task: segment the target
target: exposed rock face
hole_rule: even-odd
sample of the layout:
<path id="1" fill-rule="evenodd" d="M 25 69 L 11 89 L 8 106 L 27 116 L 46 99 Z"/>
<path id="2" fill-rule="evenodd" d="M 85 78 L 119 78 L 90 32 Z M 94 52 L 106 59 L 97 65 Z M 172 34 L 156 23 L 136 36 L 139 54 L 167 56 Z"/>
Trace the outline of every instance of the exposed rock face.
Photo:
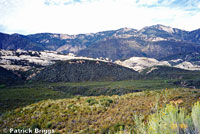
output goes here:
<path id="1" fill-rule="evenodd" d="M 153 58 L 139 57 L 132 57 L 126 60 L 122 61 L 119 60 L 115 61 L 115 63 L 132 69 L 136 71 L 141 72 L 145 69 L 153 67 L 155 67 L 151 69 L 153 70 L 157 69 L 157 66 L 165 66 L 178 68 L 186 70 L 200 70 L 200 65 L 196 64 L 194 63 L 196 62 L 191 63 L 193 62 L 186 61 L 182 59 L 171 60 L 167 61 L 159 61 Z M 151 71 L 150 69 L 149 71 Z M 149 73 L 148 71 L 147 73 Z"/>
<path id="2" fill-rule="evenodd" d="M 132 57 L 124 61 L 116 61 L 114 62 L 120 65 L 128 67 L 140 72 L 145 69 L 150 67 L 157 66 L 172 66 L 166 61 L 159 61 L 155 59 L 151 58 L 141 57 Z"/>
<path id="3" fill-rule="evenodd" d="M 153 58 L 141 57 L 132 57 L 128 59 L 124 60 L 118 60 L 114 62 L 114 63 L 107 58 L 105 59 L 98 59 L 83 57 L 78 57 L 71 53 L 67 55 L 60 54 L 54 51 L 33 51 L 19 50 L 15 51 L 5 50 L 0 50 L 0 63 L 2 74 L 0 83 L 4 83 L 9 84 L 9 82 L 14 81 L 19 82 L 25 80 L 34 80 L 38 81 L 43 80 L 47 82 L 55 82 L 64 81 L 68 82 L 85 81 L 101 81 L 110 80 L 108 81 L 134 79 L 150 77 L 150 78 L 167 76 L 170 78 L 183 78 L 184 74 L 186 78 L 185 72 L 189 77 L 193 72 L 195 77 L 199 73 L 192 71 L 190 72 L 186 70 L 200 70 L 199 62 L 198 57 L 198 53 L 188 55 L 176 58 L 172 57 L 165 61 L 165 60 L 160 61 Z"/>
<path id="4" fill-rule="evenodd" d="M 196 65 L 194 65 L 191 63 L 186 61 L 184 62 L 183 62 L 175 66 L 175 67 L 188 70 L 200 70 L 200 66 Z"/>
<path id="5" fill-rule="evenodd" d="M 0 50 L 0 66 L 1 66 L 10 70 L 17 70 L 26 71 L 33 67 L 40 67 L 49 65 L 53 64 L 57 61 L 71 59 L 69 58 L 74 58 L 75 56 L 68 54 L 70 55 L 63 55 L 56 53 L 58 52 L 48 51 L 30 51 L 22 50 L 18 49 L 17 51 L 4 50 Z"/>
<path id="6" fill-rule="evenodd" d="M 21 72 L 27 71 L 33 69 L 40 70 L 46 66 L 48 66 L 54 64 L 59 61 L 63 61 L 73 59 L 81 59 L 98 61 L 111 62 L 108 58 L 102 58 L 98 59 L 76 56 L 72 53 L 66 54 L 68 55 L 60 54 L 55 51 L 34 51 L 28 50 L 30 51 L 22 50 L 18 49 L 17 51 L 5 50 L 0 50 L 0 66 L 13 71 L 23 71 Z M 178 59 L 181 57 L 175 57 L 171 58 L 168 60 L 162 60 L 160 61 L 153 58 L 141 57 L 132 57 L 128 59 L 124 60 L 118 60 L 113 63 L 115 63 L 125 67 L 127 67 L 139 72 L 147 68 L 157 66 L 170 66 L 178 68 L 180 68 L 188 70 L 200 70 L 200 66 L 198 58 L 199 57 L 197 53 L 195 54 L 190 54 L 190 56 L 182 57 L 182 59 Z"/>
<path id="7" fill-rule="evenodd" d="M 51 65 L 57 62 L 58 61 L 62 61 L 72 59 L 83 59 L 96 60 L 92 58 L 82 57 L 78 57 L 71 53 L 67 54 L 68 55 L 60 54 L 55 51 L 33 51 L 29 50 L 29 51 L 19 49 L 15 51 L 7 50 L 0 50 L 0 66 L 10 70 L 15 70 L 26 71 L 33 68 L 40 68 L 46 66 Z"/>

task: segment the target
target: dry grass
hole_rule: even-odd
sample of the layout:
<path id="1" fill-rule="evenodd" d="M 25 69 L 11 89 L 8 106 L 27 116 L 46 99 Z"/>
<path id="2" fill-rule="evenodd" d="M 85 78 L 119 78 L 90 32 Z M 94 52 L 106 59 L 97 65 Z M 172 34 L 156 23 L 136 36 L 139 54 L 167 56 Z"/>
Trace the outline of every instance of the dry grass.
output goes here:
<path id="1" fill-rule="evenodd" d="M 21 108 L 16 109 L 12 112 L 8 112 L 1 117 L 0 125 L 2 124 L 0 128 L 2 130 L 7 127 L 8 128 L 12 127 L 17 128 L 19 127 L 26 128 L 32 127 L 36 125 L 42 128 L 50 128 L 54 129 L 58 132 L 63 133 L 104 133 L 117 131 L 121 128 L 130 128 L 134 126 L 135 122 L 134 115 L 143 115 L 143 121 L 145 122 L 150 114 L 156 113 L 156 110 L 160 109 L 166 106 L 166 104 L 174 102 L 180 103 L 180 107 L 184 107 L 190 113 L 192 104 L 199 100 L 200 95 L 200 91 L 196 89 L 163 89 L 165 90 L 153 91 L 148 91 L 136 93 L 132 93 L 121 96 L 113 95 L 115 96 L 108 96 L 86 97 L 78 97 L 71 99 L 49 100 L 41 101 L 37 103 Z"/>

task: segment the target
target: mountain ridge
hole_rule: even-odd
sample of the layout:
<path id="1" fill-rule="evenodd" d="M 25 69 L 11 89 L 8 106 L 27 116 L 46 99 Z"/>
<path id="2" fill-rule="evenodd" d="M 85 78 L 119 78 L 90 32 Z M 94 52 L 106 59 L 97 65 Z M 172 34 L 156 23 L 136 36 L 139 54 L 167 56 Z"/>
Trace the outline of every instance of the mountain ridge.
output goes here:
<path id="1" fill-rule="evenodd" d="M 104 31 L 95 33 L 80 34 L 74 35 L 65 34 L 43 33 L 33 34 L 29 35 L 11 34 L 12 35 L 0 33 L 0 49 L 4 49 L 8 50 L 11 49 L 15 50 L 20 49 L 41 51 L 46 50 L 55 51 L 63 53 L 74 53 L 79 56 L 84 56 L 94 58 L 101 58 L 99 57 L 108 58 L 115 60 L 126 59 L 135 56 L 153 58 L 159 59 L 182 53 L 186 53 L 199 52 L 200 48 L 200 31 L 199 29 L 191 31 L 187 31 L 159 24 L 151 26 L 145 27 L 139 30 L 131 28 L 122 28 L 115 30 Z"/>
<path id="2" fill-rule="evenodd" d="M 69 82 L 92 81 L 117 81 L 122 80 L 137 79 L 139 73 L 131 69 L 109 62 L 81 59 L 71 59 L 73 60 L 60 61 L 52 65 L 46 67 L 33 77 L 30 79 L 34 81 L 57 82 L 62 82 L 60 81 Z"/>

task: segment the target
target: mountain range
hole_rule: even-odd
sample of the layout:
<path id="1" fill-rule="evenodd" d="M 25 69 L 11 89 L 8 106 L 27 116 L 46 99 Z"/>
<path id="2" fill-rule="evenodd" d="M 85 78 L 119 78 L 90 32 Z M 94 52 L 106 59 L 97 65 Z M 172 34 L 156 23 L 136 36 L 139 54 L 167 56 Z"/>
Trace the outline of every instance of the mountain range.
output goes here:
<path id="1" fill-rule="evenodd" d="M 158 59 L 166 59 L 168 60 L 181 55 L 182 57 L 195 54 L 199 56 L 200 46 L 200 29 L 192 31 L 187 31 L 158 24 L 158 25 L 149 26 L 144 28 L 140 30 L 129 28 L 123 28 L 116 30 L 106 31 L 95 33 L 72 35 L 64 34 L 42 33 L 27 35 L 13 34 L 9 35 L 9 34 L 0 33 L 0 49 L 11 50 L 15 50 L 20 49 L 41 51 L 46 50 L 55 51 L 63 53 L 73 53 L 79 56 L 83 56 L 87 57 L 98 58 L 100 57 L 107 58 L 114 60 L 118 60 L 127 59 L 131 57 L 146 57 Z"/>
<path id="2" fill-rule="evenodd" d="M 7 83 L 8 79 L 14 81 L 19 78 L 19 82 L 28 80 L 29 81 L 36 81 L 57 82 L 62 81 L 71 82 L 86 81 L 109 80 L 114 81 L 119 80 L 136 79 L 140 78 L 144 79 L 147 78 L 166 77 L 172 79 L 195 78 L 193 77 L 199 76 L 200 64 L 200 29 L 192 31 L 191 32 L 162 25 L 153 25 L 139 30 L 128 28 L 123 28 L 116 30 L 107 31 L 95 33 L 74 35 L 63 34 L 43 33 L 28 35 L 12 34 L 12 35 L 0 33 L 0 67 L 3 67 L 0 71 L 2 81 L 1 83 Z"/>
<path id="3" fill-rule="evenodd" d="M 96 33 L 73 35 L 62 34 L 44 33 L 28 35 L 12 34 L 12 35 L 0 33 L 0 134 L 12 132 L 15 133 L 27 132 L 28 128 L 36 133 L 57 133 L 61 134 L 66 133 L 82 134 L 141 133 L 198 133 L 199 123 L 198 125 L 200 104 L 199 106 L 200 95 L 200 30 L 188 31 L 182 30 L 161 25 L 154 25 L 139 30 L 128 28 L 122 28 L 117 30 L 107 31 Z M 174 117 L 181 118 L 174 121 Z"/>
<path id="4" fill-rule="evenodd" d="M 107 59 L 90 58 L 81 56 L 77 56 L 71 53 L 66 55 L 53 51 L 41 51 L 23 50 L 17 49 L 19 50 L 0 50 L 0 78 L 1 76 L 0 84 L 4 84 L 9 85 L 27 82 L 66 82 L 96 81 L 114 81 L 136 79 L 160 79 L 164 78 L 181 80 L 197 78 L 200 76 L 200 67 L 198 63 L 197 59 L 189 61 L 194 55 L 180 59 L 164 61 L 164 60 L 159 61 L 153 58 L 141 57 L 132 57 L 125 60 L 117 60 L 113 62 L 111 60 Z M 182 82 L 183 84 L 185 86 L 185 82 Z M 189 85 L 191 86 L 190 82 L 189 80 Z M 177 83 L 181 84 L 181 82 Z"/>

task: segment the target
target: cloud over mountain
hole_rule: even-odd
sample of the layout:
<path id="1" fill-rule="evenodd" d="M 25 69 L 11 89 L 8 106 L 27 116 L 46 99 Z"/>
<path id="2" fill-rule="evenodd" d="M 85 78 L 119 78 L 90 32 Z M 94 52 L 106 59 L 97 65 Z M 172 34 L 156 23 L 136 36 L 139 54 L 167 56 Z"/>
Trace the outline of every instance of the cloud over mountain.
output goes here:
<path id="1" fill-rule="evenodd" d="M 197 29 L 200 25 L 197 20 L 200 16 L 199 10 L 200 2 L 197 0 L 186 0 L 182 1 L 174 0 L 109 0 L 28 0 L 30 1 L 24 0 L 0 0 L 0 7 L 1 11 L 0 16 L 0 20 L 1 32 L 12 33 L 18 33 L 25 34 L 46 32 L 57 33 L 64 33 L 73 34 L 84 33 L 88 33 L 107 30 L 112 29 L 117 29 L 123 27 L 133 27 L 139 29 L 145 26 L 149 25 L 158 24 L 162 24 L 187 30 L 192 30 Z"/>

